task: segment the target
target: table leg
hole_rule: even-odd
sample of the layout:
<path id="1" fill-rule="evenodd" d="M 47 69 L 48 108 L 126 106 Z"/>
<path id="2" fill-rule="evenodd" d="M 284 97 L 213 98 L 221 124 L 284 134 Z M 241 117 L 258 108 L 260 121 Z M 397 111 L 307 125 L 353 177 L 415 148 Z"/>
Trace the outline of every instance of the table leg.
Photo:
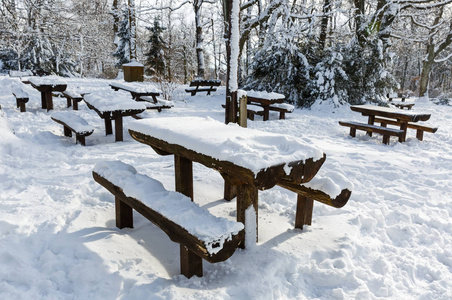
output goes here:
<path id="1" fill-rule="evenodd" d="M 78 101 L 74 99 L 73 102 L 73 110 L 78 110 Z"/>
<path id="2" fill-rule="evenodd" d="M 399 129 L 404 131 L 404 134 L 400 137 L 399 138 L 399 142 L 404 142 L 406 141 L 407 127 L 408 129 L 407 124 L 408 123 L 401 123 L 400 127 L 401 128 Z"/>
<path id="3" fill-rule="evenodd" d="M 193 165 L 192 161 L 186 158 L 182 157 L 178 155 L 174 155 L 175 177 L 175 187 L 176 191 L 181 193 L 189 197 L 193 200 Z M 180 245 L 180 251 L 181 273 L 188 278 L 192 277 L 194 275 L 201 277 L 203 274 L 202 262 L 202 258 L 198 256 L 182 245 Z"/>
<path id="4" fill-rule="evenodd" d="M 115 141 L 123 141 L 123 119 L 121 115 L 118 115 L 114 117 L 115 123 Z"/>
<path id="5" fill-rule="evenodd" d="M 192 161 L 186 158 L 182 157 L 178 155 L 174 155 L 175 177 L 175 190 L 189 197 L 193 200 L 193 169 L 192 165 L 193 165 Z"/>
<path id="6" fill-rule="evenodd" d="M 369 125 L 374 125 L 375 117 L 374 115 L 369 115 L 368 122 Z M 367 135 L 372 136 L 372 132 L 367 132 Z"/>
<path id="7" fill-rule="evenodd" d="M 237 221 L 242 222 L 245 226 L 245 243 L 241 243 L 243 248 L 247 245 L 251 245 L 257 242 L 258 238 L 258 191 L 256 187 L 248 184 L 243 184 L 238 186 L 237 203 Z"/>
<path id="8" fill-rule="evenodd" d="M 112 124 L 111 119 L 109 115 L 104 115 L 105 128 L 106 130 L 106 135 L 112 134 L 113 133 L 112 128 Z"/>
<path id="9" fill-rule="evenodd" d="M 53 110 L 53 100 L 52 93 L 51 91 L 47 91 L 46 90 L 45 95 L 47 106 L 47 111 L 52 110 Z"/>
<path id="10" fill-rule="evenodd" d="M 264 113 L 263 117 L 263 121 L 265 121 L 269 120 L 269 105 L 263 105 Z"/>
<path id="11" fill-rule="evenodd" d="M 313 200 L 307 197 L 298 194 L 297 199 L 296 215 L 295 220 L 295 228 L 303 229 L 303 225 L 311 225 L 312 220 L 313 204 Z"/>
<path id="12" fill-rule="evenodd" d="M 41 105 L 42 109 L 47 109 L 47 103 L 46 96 L 45 92 L 41 92 Z"/>

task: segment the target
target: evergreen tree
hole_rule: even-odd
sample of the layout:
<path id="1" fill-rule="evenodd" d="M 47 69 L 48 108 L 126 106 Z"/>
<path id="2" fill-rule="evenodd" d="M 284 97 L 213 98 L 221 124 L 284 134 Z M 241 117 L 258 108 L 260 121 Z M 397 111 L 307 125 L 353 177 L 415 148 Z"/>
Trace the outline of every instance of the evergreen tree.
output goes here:
<path id="1" fill-rule="evenodd" d="M 129 11 L 127 7 L 122 7 L 122 19 L 120 22 L 118 32 L 115 38 L 115 43 L 117 46 L 116 50 L 113 54 L 118 60 L 115 67 L 120 67 L 124 64 L 130 62 L 130 53 L 129 49 L 130 45 L 130 41 L 129 18 Z"/>
<path id="2" fill-rule="evenodd" d="M 152 76 L 161 77 L 165 76 L 165 65 L 166 67 L 165 58 L 165 51 L 167 46 L 162 37 L 162 32 L 166 29 L 161 26 L 160 21 L 157 17 L 154 21 L 153 27 L 146 27 L 150 32 L 150 37 L 148 41 L 150 45 L 149 51 L 146 55 L 146 70 L 147 74 Z"/>

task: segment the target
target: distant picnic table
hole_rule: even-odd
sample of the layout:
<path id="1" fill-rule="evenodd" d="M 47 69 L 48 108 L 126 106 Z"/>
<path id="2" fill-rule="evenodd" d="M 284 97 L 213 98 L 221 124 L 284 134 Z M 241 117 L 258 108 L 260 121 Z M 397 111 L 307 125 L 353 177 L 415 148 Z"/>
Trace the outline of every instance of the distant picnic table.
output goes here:
<path id="1" fill-rule="evenodd" d="M 50 77 L 32 77 L 28 79 L 31 85 L 41 93 L 41 103 L 42 109 L 53 110 L 53 103 L 52 92 L 61 92 L 65 91 L 67 87 L 67 82 L 57 77 L 48 76 Z"/>
<path id="2" fill-rule="evenodd" d="M 340 121 L 339 125 L 350 127 L 350 135 L 354 137 L 357 129 L 360 130 L 366 131 L 369 136 L 372 136 L 372 132 L 378 133 L 383 135 L 383 144 L 389 144 L 390 136 L 396 136 L 399 138 L 399 142 L 406 142 L 407 128 L 412 128 L 417 130 L 417 139 L 422 140 L 424 131 L 435 133 L 438 128 L 416 123 L 420 121 L 426 121 L 430 119 L 431 115 L 426 113 L 411 111 L 407 111 L 391 108 L 372 105 L 354 105 L 350 107 L 352 111 L 358 112 L 369 118 L 367 124 L 358 122 L 352 122 Z M 387 124 L 399 126 L 399 129 L 391 128 L 387 128 Z M 374 125 L 379 122 L 381 126 Z"/>
<path id="3" fill-rule="evenodd" d="M 105 125 L 106 135 L 113 133 L 111 120 L 115 120 L 115 141 L 123 141 L 123 117 L 128 116 L 132 116 L 143 112 L 146 108 L 144 104 L 139 102 L 134 101 L 134 100 L 117 93 L 111 93 L 99 94 L 92 93 L 84 95 L 84 100 L 88 107 L 96 112 L 100 118 L 104 119 Z"/>
<path id="4" fill-rule="evenodd" d="M 111 84 L 110 82 L 110 86 L 114 91 L 123 90 L 129 92 L 134 100 L 139 101 L 141 96 L 151 96 L 154 101 L 154 103 L 157 103 L 157 98 L 161 93 L 161 91 L 160 91 L 151 85 L 145 84 L 146 83 L 130 82 L 112 82 Z"/>
<path id="5" fill-rule="evenodd" d="M 190 82 L 189 86 L 190 87 L 185 90 L 186 92 L 191 94 L 191 96 L 195 96 L 197 92 L 207 92 L 207 95 L 210 95 L 210 93 L 217 90 L 215 87 L 220 86 L 221 82 L 221 80 L 215 79 L 195 79 Z"/>

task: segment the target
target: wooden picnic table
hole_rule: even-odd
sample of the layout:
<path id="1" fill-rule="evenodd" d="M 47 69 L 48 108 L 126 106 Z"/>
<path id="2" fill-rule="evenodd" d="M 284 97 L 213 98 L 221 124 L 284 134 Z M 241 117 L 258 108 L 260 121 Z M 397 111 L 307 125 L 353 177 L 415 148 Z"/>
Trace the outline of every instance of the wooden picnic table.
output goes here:
<path id="1" fill-rule="evenodd" d="M 109 93 L 99 94 L 92 93 L 84 95 L 84 100 L 88 107 L 96 112 L 100 118 L 104 119 L 106 132 L 106 135 L 113 133 L 111 120 L 115 120 L 115 141 L 123 141 L 123 117 L 128 116 L 132 116 L 143 112 L 146 108 L 144 104 L 136 101 L 117 93 Z"/>
<path id="2" fill-rule="evenodd" d="M 111 88 L 116 91 L 121 90 L 123 90 L 131 93 L 132 98 L 136 101 L 143 101 L 139 98 L 143 96 L 151 96 L 155 104 L 158 102 L 157 98 L 161 93 L 160 91 L 151 85 L 142 83 L 138 83 L 134 82 L 133 83 L 127 82 L 113 82 L 109 84 Z"/>
<path id="3" fill-rule="evenodd" d="M 32 77 L 28 79 L 29 83 L 36 89 L 41 93 L 41 103 L 42 109 L 53 110 L 53 103 L 52 92 L 61 92 L 65 91 L 67 87 L 67 83 L 63 80 L 57 77 L 52 77 Z"/>
<path id="4" fill-rule="evenodd" d="M 270 106 L 277 103 L 283 103 L 285 98 L 285 96 L 281 94 L 272 92 L 273 93 L 264 92 L 252 91 L 248 91 L 246 92 L 247 96 L 247 100 L 248 104 L 258 104 L 258 105 L 263 107 L 264 110 L 263 115 L 263 120 L 265 121 L 269 120 L 269 116 Z"/>
<path id="5" fill-rule="evenodd" d="M 202 164 L 219 172 L 225 180 L 237 186 L 237 221 L 244 223 L 255 235 L 247 238 L 257 240 L 258 200 L 258 190 L 266 190 L 278 185 L 289 189 L 305 196 L 310 194 L 307 188 L 303 188 L 303 184 L 312 180 L 322 165 L 326 157 L 323 152 L 302 139 L 240 127 L 235 124 L 227 125 L 211 118 L 191 117 L 144 119 L 128 123 L 130 135 L 136 140 L 150 146 L 160 155 L 174 155 L 176 190 L 193 199 L 193 161 Z M 341 207 L 348 201 L 349 193 L 337 201 L 323 196 L 315 197 L 316 200 L 335 207 Z"/>
<path id="6" fill-rule="evenodd" d="M 383 117 L 397 120 L 400 125 L 400 130 L 404 131 L 403 135 L 399 137 L 399 142 L 405 142 L 408 125 L 409 122 L 428 121 L 431 115 L 429 114 L 413 111 L 407 111 L 385 107 L 372 105 L 354 105 L 350 107 L 352 111 L 360 112 L 364 116 L 368 116 L 368 125 L 374 125 L 375 119 L 377 117 Z"/>

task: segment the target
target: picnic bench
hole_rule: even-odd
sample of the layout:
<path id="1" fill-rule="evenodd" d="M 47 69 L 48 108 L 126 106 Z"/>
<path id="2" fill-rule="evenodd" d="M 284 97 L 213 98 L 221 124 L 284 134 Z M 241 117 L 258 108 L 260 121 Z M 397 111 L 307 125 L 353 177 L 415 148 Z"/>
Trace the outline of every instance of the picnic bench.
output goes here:
<path id="1" fill-rule="evenodd" d="M 263 109 L 263 121 L 269 120 L 269 112 L 274 111 L 279 112 L 279 119 L 285 119 L 285 114 L 293 112 L 294 106 L 290 104 L 284 102 L 285 96 L 281 94 L 272 92 L 271 93 L 267 92 L 261 92 L 250 90 L 252 91 L 246 91 L 247 99 L 248 104 L 261 106 Z"/>
<path id="2" fill-rule="evenodd" d="M 12 93 L 13 95 L 16 99 L 16 104 L 19 109 L 20 107 L 20 112 L 26 112 L 26 105 L 25 105 L 29 100 L 29 96 L 22 88 L 18 86 L 14 86 L 13 88 L 12 86 Z"/>
<path id="3" fill-rule="evenodd" d="M 104 119 L 105 124 L 106 136 L 113 133 L 111 120 L 115 120 L 115 141 L 123 141 L 123 117 L 128 116 L 132 116 L 143 112 L 146 108 L 142 102 L 138 102 L 123 95 L 116 93 L 104 93 L 100 95 L 93 93 L 84 95 L 84 100 L 88 107 L 96 112 L 100 118 Z"/>
<path id="4" fill-rule="evenodd" d="M 78 103 L 82 101 L 83 100 L 83 96 L 79 93 L 76 91 L 72 89 L 71 89 L 69 90 L 68 90 L 61 92 L 61 95 L 67 99 L 67 106 L 68 108 L 72 106 L 73 110 L 78 110 Z"/>
<path id="5" fill-rule="evenodd" d="M 85 137 L 90 135 L 94 132 L 94 127 L 90 125 L 87 121 L 80 116 L 72 112 L 66 111 L 59 111 L 61 112 L 56 112 L 51 115 L 51 119 L 58 123 L 63 125 L 64 131 L 64 135 L 68 137 L 72 137 L 72 132 L 74 132 L 76 136 L 76 143 L 79 142 L 82 146 L 86 145 L 85 141 Z"/>
<path id="6" fill-rule="evenodd" d="M 341 126 L 350 127 L 350 134 L 353 138 L 356 134 L 356 130 L 361 130 L 366 131 L 369 136 L 372 136 L 372 132 L 378 133 L 383 135 L 383 143 L 388 145 L 390 136 L 396 136 L 399 138 L 399 142 L 405 142 L 407 133 L 408 123 L 415 123 L 421 121 L 426 121 L 430 118 L 430 114 L 409 111 L 399 110 L 391 108 L 372 105 L 354 105 L 350 107 L 352 111 L 360 112 L 363 116 L 367 116 L 368 120 L 367 124 L 358 122 L 352 122 L 338 121 Z M 400 129 L 387 128 L 386 124 L 390 124 L 388 122 L 384 123 L 380 126 L 374 125 L 376 118 L 385 118 L 396 121 Z"/>
<path id="7" fill-rule="evenodd" d="M 423 124 L 416 123 L 412 122 L 408 122 L 407 124 L 407 128 L 415 129 L 416 131 L 416 138 L 421 141 L 423 140 L 423 133 L 426 132 L 435 133 L 438 129 L 438 127 L 430 126 Z M 379 123 L 380 123 L 382 127 L 386 127 L 388 124 L 391 125 L 399 126 L 402 124 L 398 121 L 399 120 L 382 117 L 375 117 L 374 122 Z"/>
<path id="8" fill-rule="evenodd" d="M 186 92 L 191 94 L 191 96 L 195 96 L 197 92 L 207 92 L 207 95 L 210 95 L 210 93 L 216 91 L 216 87 L 221 85 L 221 80 L 215 79 L 195 79 L 190 82 L 189 87 L 190 88 L 185 89 Z"/>
<path id="9" fill-rule="evenodd" d="M 94 168 L 93 173 L 94 180 L 105 188 L 115 196 L 116 226 L 121 229 L 125 227 L 133 228 L 133 210 L 135 210 L 165 232 L 172 241 L 180 244 L 180 263 L 181 273 L 189 278 L 195 275 L 199 277 L 203 276 L 202 259 L 214 263 L 227 260 L 243 242 L 244 232 L 244 227 L 242 223 L 229 220 L 225 218 L 216 217 L 192 201 L 190 197 L 178 192 L 168 191 L 164 188 L 162 183 L 150 177 L 139 173 L 131 166 L 119 161 L 97 163 Z"/>
<path id="10" fill-rule="evenodd" d="M 192 117 L 144 119 L 128 123 L 130 135 L 136 140 L 152 147 L 158 155 L 174 155 L 174 159 L 176 190 L 193 199 L 193 172 L 192 163 L 196 162 L 218 171 L 227 182 L 237 187 L 237 221 L 245 224 L 245 244 L 257 241 L 258 233 L 257 221 L 258 217 L 258 190 L 266 190 L 278 185 L 297 193 L 300 201 L 298 207 L 301 222 L 295 222 L 298 229 L 312 217 L 312 210 L 305 210 L 311 200 L 315 200 L 331 206 L 339 208 L 346 204 L 351 193 L 347 187 L 342 189 L 335 195 L 331 195 L 319 188 L 312 188 L 306 186 L 315 176 L 325 160 L 326 155 L 303 139 L 240 127 L 235 124 L 227 125 L 209 118 Z M 287 151 L 288 147 L 294 151 Z"/>
<path id="11" fill-rule="evenodd" d="M 135 101 L 140 101 L 141 96 L 149 96 L 153 98 L 154 103 L 157 103 L 157 98 L 161 93 L 161 92 L 157 90 L 152 86 L 141 83 L 133 82 L 127 82 L 129 83 L 121 82 L 112 82 L 111 84 L 110 82 L 110 87 L 115 91 L 122 90 L 130 93 L 132 97 Z"/>
<path id="12" fill-rule="evenodd" d="M 163 99 L 156 97 L 156 98 L 149 96 L 143 96 L 139 97 L 138 101 L 143 101 L 146 107 L 146 109 L 155 109 L 159 112 L 163 111 L 161 110 L 163 109 L 169 109 L 173 107 L 174 107 L 174 103 L 171 101 Z"/>
<path id="13" fill-rule="evenodd" d="M 411 110 L 411 108 L 416 104 L 412 103 L 389 103 L 396 107 L 401 109 L 408 108 L 406 109 Z"/>

